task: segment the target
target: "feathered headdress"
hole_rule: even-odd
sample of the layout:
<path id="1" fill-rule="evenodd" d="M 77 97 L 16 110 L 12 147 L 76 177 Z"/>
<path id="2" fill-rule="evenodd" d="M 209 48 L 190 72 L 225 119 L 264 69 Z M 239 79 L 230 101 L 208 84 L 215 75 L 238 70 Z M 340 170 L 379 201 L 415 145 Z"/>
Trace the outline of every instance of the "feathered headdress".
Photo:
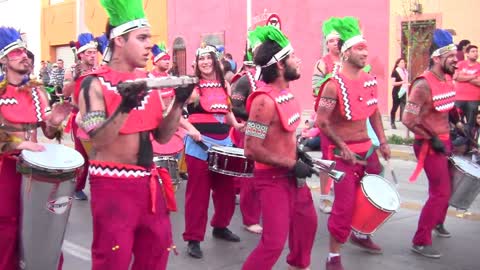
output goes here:
<path id="1" fill-rule="evenodd" d="M 344 42 L 341 48 L 341 52 L 344 52 L 353 46 L 360 43 L 365 43 L 366 41 L 363 36 L 360 29 L 358 19 L 353 17 L 335 18 L 335 17 L 330 19 L 330 23 L 332 28 L 339 34 L 341 40 Z"/>
<path id="2" fill-rule="evenodd" d="M 141 28 L 150 27 L 150 25 L 145 17 L 145 14 L 142 0 L 100 0 L 101 4 L 105 9 L 109 17 L 109 24 L 114 27 L 111 32 L 109 38 L 110 39 L 117 37 L 134 30 Z"/>
<path id="3" fill-rule="evenodd" d="M 432 53 L 431 57 L 434 57 L 456 50 L 456 46 L 453 42 L 453 38 L 451 34 L 451 33 L 446 30 L 440 29 L 436 29 L 433 34 L 433 38 L 432 41 L 435 46 L 439 49 L 437 49 L 433 52 Z"/>
<path id="4" fill-rule="evenodd" d="M 203 42 L 202 41 L 201 47 L 197 49 L 196 54 L 196 56 L 199 56 L 208 53 L 212 52 L 216 54 L 217 56 L 218 52 L 217 49 L 214 45 L 210 45 Z"/>
<path id="5" fill-rule="evenodd" d="M 26 48 L 26 45 L 21 38 L 21 36 L 20 32 L 15 29 L 11 27 L 0 27 L 0 59 L 7 55 L 10 52 L 15 49 L 22 48 Z"/>
<path id="6" fill-rule="evenodd" d="M 91 33 L 81 33 L 80 35 L 79 33 L 78 39 L 75 43 L 76 50 L 76 54 L 78 55 L 83 52 L 89 49 L 97 49 L 97 43 L 94 37 Z"/>
<path id="7" fill-rule="evenodd" d="M 340 38 L 340 36 L 335 30 L 333 27 L 332 22 L 333 17 L 324 22 L 322 26 L 322 31 L 327 41 L 332 39 L 339 38 Z"/>
<path id="8" fill-rule="evenodd" d="M 254 31 L 250 32 L 248 37 L 250 44 L 260 44 L 267 40 L 275 41 L 282 49 L 273 56 L 268 63 L 261 67 L 267 67 L 278 62 L 283 59 L 294 51 L 292 46 L 291 46 L 290 42 L 284 34 L 280 30 L 273 26 L 269 25 L 257 27 Z"/>
<path id="9" fill-rule="evenodd" d="M 102 34 L 102 35 L 95 38 L 95 39 L 97 43 L 97 49 L 100 53 L 104 54 L 105 51 L 108 46 L 108 44 L 109 42 L 107 37 L 106 34 Z"/>
<path id="10" fill-rule="evenodd" d="M 151 51 L 153 55 L 153 64 L 162 59 L 167 60 L 171 59 L 170 58 L 170 55 L 169 55 L 164 42 L 161 42 L 161 43 L 153 45 Z"/>

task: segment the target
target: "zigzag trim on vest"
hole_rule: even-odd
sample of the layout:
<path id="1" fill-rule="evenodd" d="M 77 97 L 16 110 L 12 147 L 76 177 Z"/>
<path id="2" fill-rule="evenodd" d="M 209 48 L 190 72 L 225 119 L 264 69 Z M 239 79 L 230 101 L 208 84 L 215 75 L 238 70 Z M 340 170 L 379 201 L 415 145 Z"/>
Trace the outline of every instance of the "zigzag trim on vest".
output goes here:
<path id="1" fill-rule="evenodd" d="M 296 121 L 300 120 L 300 114 L 298 113 L 296 113 L 292 115 L 288 120 L 288 124 L 291 125 L 295 123 Z"/>
<path id="2" fill-rule="evenodd" d="M 377 81 L 374 79 L 367 81 L 364 82 L 364 86 L 365 88 L 369 87 L 373 87 L 373 86 L 377 85 Z"/>
<path id="3" fill-rule="evenodd" d="M 276 102 L 280 104 L 281 104 L 288 101 L 293 99 L 294 98 L 293 94 L 289 93 L 288 94 L 279 96 L 275 98 Z"/>
<path id="4" fill-rule="evenodd" d="M 18 104 L 18 101 L 14 98 L 0 98 L 0 106 L 5 105 L 11 105 Z"/>
<path id="5" fill-rule="evenodd" d="M 453 97 L 457 94 L 456 93 L 455 91 L 451 91 L 443 94 L 433 96 L 433 101 L 436 101 L 449 98 L 452 97 Z"/>
<path id="6" fill-rule="evenodd" d="M 373 98 L 369 100 L 366 102 L 367 105 L 370 106 L 378 103 L 378 99 L 377 98 Z"/>
<path id="7" fill-rule="evenodd" d="M 253 75 L 250 71 L 247 71 L 246 73 L 248 80 L 249 80 L 252 92 L 254 92 L 258 89 L 257 88 L 254 76 Z"/>
<path id="8" fill-rule="evenodd" d="M 151 174 L 149 171 L 143 170 L 123 169 L 106 167 L 103 168 L 99 166 L 90 165 L 92 166 L 89 166 L 88 170 L 91 175 L 106 176 L 123 178 L 127 177 L 131 177 L 138 178 L 148 176 Z"/>
<path id="9" fill-rule="evenodd" d="M 350 107 L 347 90 L 343 81 L 338 75 L 339 74 L 335 74 L 334 73 L 333 78 L 335 78 L 340 85 L 342 97 L 343 97 L 345 109 L 345 115 L 348 121 L 352 119 Z"/>
<path id="10" fill-rule="evenodd" d="M 35 110 L 37 119 L 40 123 L 43 120 L 42 117 L 40 101 L 40 99 L 36 88 L 32 88 L 31 93 L 32 93 L 32 97 L 34 102 Z"/>
<path id="11" fill-rule="evenodd" d="M 217 82 L 211 82 L 207 83 L 199 84 L 199 87 L 202 88 L 215 88 L 222 87 L 221 83 Z"/>
<path id="12" fill-rule="evenodd" d="M 439 111 L 444 111 L 449 110 L 454 107 L 454 102 L 449 102 L 451 103 L 448 103 L 441 105 L 435 107 L 436 110 Z"/>
<path id="13" fill-rule="evenodd" d="M 103 86 L 105 86 L 109 91 L 113 91 L 117 94 L 119 94 L 117 90 L 117 86 L 113 86 L 111 82 L 107 81 L 106 81 L 104 77 L 99 76 L 97 77 L 102 85 Z M 147 95 L 146 95 L 142 101 L 140 106 L 136 108 L 133 109 L 135 110 L 143 110 L 145 109 L 145 105 L 148 104 L 148 100 L 150 96 L 149 94 Z M 132 80 L 128 80 L 124 82 L 132 82 Z M 151 93 L 152 90 L 148 90 L 148 93 Z"/>

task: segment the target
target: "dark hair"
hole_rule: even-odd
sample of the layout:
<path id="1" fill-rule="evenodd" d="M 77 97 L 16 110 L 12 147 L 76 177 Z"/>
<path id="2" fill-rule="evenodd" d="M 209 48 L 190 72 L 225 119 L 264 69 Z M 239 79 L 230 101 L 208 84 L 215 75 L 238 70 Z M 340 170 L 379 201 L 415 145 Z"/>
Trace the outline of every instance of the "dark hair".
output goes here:
<path id="1" fill-rule="evenodd" d="M 267 64 L 273 56 L 277 53 L 282 49 L 275 41 L 267 40 L 259 46 L 254 56 L 254 61 L 256 65 L 263 66 Z M 267 67 L 262 67 L 262 80 L 267 83 L 271 83 L 277 79 L 280 75 L 279 74 L 277 65 L 274 64 Z M 279 62 L 285 64 L 289 56 L 284 58 Z"/>
<path id="2" fill-rule="evenodd" d="M 458 43 L 457 48 L 457 50 L 463 50 L 463 48 L 471 43 L 469 40 L 462 40 Z"/>
<path id="3" fill-rule="evenodd" d="M 216 55 L 217 54 L 213 52 L 209 52 L 213 62 L 213 67 L 216 77 L 216 78 L 220 83 L 223 88 L 226 89 L 225 81 L 223 72 L 221 68 L 220 64 Z M 197 55 L 195 61 L 195 74 L 198 78 L 202 78 L 200 68 L 199 70 L 198 64 L 198 60 L 200 55 Z"/>
<path id="4" fill-rule="evenodd" d="M 57 59 L 57 61 L 64 62 L 64 60 L 62 59 Z"/>
<path id="5" fill-rule="evenodd" d="M 406 63 L 406 60 L 405 59 L 401 57 L 402 58 L 399 58 L 397 59 L 393 68 L 392 73 L 396 70 L 397 67 L 401 60 L 404 60 Z"/>
<path id="6" fill-rule="evenodd" d="M 221 62 L 223 66 L 223 71 L 225 75 L 228 71 L 229 71 L 233 72 L 232 67 L 229 61 L 222 59 Z"/>
<path id="7" fill-rule="evenodd" d="M 30 59 L 33 63 L 35 58 L 35 57 L 33 53 L 31 51 L 27 50 L 26 52 L 28 59 Z"/>
<path id="8" fill-rule="evenodd" d="M 466 52 L 469 53 L 471 49 L 477 49 L 478 51 L 478 47 L 475 45 L 468 45 L 466 48 Z"/>
<path id="9" fill-rule="evenodd" d="M 226 53 L 225 56 L 226 58 L 233 59 L 232 55 L 230 53 Z"/>
<path id="10" fill-rule="evenodd" d="M 105 34 L 107 37 L 108 39 L 110 36 L 111 32 L 115 27 L 110 24 L 108 20 L 106 26 Z M 113 56 L 114 50 L 114 41 L 113 39 L 109 39 L 108 43 L 108 46 L 112 56 Z M 120 36 L 123 37 L 125 41 L 128 41 L 129 35 L 130 32 L 129 32 L 122 35 Z"/>

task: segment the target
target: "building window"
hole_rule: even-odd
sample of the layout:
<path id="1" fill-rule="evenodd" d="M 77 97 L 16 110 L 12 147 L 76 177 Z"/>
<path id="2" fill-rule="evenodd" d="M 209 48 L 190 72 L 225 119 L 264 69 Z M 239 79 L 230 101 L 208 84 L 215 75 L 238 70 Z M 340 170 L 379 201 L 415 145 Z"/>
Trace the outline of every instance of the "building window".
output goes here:
<path id="1" fill-rule="evenodd" d="M 63 0 L 50 0 L 50 5 L 54 5 L 57 4 L 62 3 L 65 1 Z"/>
<path id="2" fill-rule="evenodd" d="M 172 74 L 176 76 L 186 75 L 187 74 L 186 53 L 186 48 L 184 39 L 180 37 L 176 37 L 173 43 L 173 63 Z"/>

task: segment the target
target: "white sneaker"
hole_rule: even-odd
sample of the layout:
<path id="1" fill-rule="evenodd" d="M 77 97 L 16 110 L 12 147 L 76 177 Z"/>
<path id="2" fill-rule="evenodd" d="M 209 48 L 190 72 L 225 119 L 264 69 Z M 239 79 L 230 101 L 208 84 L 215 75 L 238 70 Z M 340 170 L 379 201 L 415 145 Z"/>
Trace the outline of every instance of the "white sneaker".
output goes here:
<path id="1" fill-rule="evenodd" d="M 326 214 L 327 214 L 331 213 L 332 209 L 332 202 L 330 200 L 326 199 L 322 199 L 321 198 L 319 207 L 320 211 Z"/>

